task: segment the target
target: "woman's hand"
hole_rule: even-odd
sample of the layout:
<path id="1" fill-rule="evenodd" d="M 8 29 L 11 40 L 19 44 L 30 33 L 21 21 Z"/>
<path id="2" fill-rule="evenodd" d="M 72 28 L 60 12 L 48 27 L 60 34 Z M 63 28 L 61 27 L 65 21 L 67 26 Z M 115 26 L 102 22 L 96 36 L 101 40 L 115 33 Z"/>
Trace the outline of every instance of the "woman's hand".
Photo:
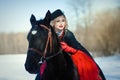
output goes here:
<path id="1" fill-rule="evenodd" d="M 77 52 L 77 50 L 69 46 L 64 42 L 60 42 L 61 46 L 64 51 L 69 53 L 73 53 L 73 54 Z"/>

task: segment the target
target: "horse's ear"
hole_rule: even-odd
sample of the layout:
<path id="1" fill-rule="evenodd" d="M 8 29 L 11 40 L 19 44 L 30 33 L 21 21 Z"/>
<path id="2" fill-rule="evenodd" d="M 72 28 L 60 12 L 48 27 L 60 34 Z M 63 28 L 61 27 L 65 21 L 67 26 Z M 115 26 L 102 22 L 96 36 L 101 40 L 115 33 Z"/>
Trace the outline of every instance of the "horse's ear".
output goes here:
<path id="1" fill-rule="evenodd" d="M 48 10 L 44 19 L 45 23 L 45 24 L 49 25 L 50 24 L 51 16 L 51 12 Z"/>
<path id="2" fill-rule="evenodd" d="M 36 23 L 36 19 L 34 15 L 32 14 L 30 19 L 31 25 L 35 25 Z"/>

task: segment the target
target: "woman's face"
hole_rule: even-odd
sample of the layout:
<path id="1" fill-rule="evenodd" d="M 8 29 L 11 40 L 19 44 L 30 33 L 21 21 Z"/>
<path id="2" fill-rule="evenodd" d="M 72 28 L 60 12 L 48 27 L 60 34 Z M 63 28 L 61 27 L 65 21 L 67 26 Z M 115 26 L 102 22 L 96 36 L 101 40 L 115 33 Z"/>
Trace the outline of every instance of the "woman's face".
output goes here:
<path id="1" fill-rule="evenodd" d="M 66 22 L 67 24 L 65 17 L 64 16 L 60 16 L 55 19 L 54 20 L 53 27 L 54 27 L 56 32 L 61 31 L 66 27 Z"/>

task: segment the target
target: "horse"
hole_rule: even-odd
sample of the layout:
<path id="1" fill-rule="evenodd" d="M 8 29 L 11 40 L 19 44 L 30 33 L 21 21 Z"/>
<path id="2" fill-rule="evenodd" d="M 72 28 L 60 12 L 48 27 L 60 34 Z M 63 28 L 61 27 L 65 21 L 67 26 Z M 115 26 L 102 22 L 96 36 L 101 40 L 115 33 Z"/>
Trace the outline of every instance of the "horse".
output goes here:
<path id="1" fill-rule="evenodd" d="M 44 18 L 39 20 L 36 20 L 36 18 L 32 13 L 30 20 L 31 26 L 32 26 L 27 36 L 28 44 L 28 48 L 27 55 L 25 63 L 25 68 L 29 73 L 33 74 L 37 74 L 35 80 L 79 80 L 78 72 L 69 54 L 63 51 L 60 45 L 60 41 L 54 30 L 50 25 L 50 20 L 51 14 L 49 10 L 48 10 Z"/>

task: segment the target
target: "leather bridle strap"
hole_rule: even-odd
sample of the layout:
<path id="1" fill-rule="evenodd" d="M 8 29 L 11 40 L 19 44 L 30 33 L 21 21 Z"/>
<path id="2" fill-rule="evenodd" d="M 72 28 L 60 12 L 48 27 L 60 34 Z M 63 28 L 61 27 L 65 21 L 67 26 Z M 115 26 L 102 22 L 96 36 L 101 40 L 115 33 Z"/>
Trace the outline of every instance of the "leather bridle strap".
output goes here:
<path id="1" fill-rule="evenodd" d="M 44 25 L 40 24 L 40 26 L 47 30 L 48 30 L 48 36 L 45 48 L 44 52 L 41 52 L 37 49 L 33 48 L 29 48 L 29 50 L 31 50 L 42 56 L 42 58 L 44 58 L 46 60 L 50 59 L 56 56 L 61 53 L 62 49 L 61 49 L 55 54 L 51 56 L 47 57 L 45 57 L 46 55 L 48 44 L 49 42 L 50 44 L 50 54 L 52 51 L 52 38 L 51 29 Z"/>
<path id="2" fill-rule="evenodd" d="M 40 26 L 48 30 L 48 36 L 45 48 L 43 55 L 45 57 L 47 51 L 48 45 L 49 41 L 50 43 L 50 54 L 52 51 L 52 39 L 51 35 L 52 37 L 51 29 L 44 25 L 40 24 Z"/>
<path id="3" fill-rule="evenodd" d="M 50 54 L 52 51 L 52 36 L 51 29 L 44 25 L 40 24 L 40 26 L 47 30 L 48 30 L 48 36 L 46 44 L 44 51 L 45 52 L 40 52 L 40 51 L 34 48 L 30 48 L 28 49 L 34 51 L 45 58 L 46 55 L 49 42 L 50 42 Z"/>
<path id="4" fill-rule="evenodd" d="M 31 50 L 37 53 L 42 56 L 43 56 L 41 52 L 38 50 L 34 48 L 29 48 L 29 50 Z"/>

